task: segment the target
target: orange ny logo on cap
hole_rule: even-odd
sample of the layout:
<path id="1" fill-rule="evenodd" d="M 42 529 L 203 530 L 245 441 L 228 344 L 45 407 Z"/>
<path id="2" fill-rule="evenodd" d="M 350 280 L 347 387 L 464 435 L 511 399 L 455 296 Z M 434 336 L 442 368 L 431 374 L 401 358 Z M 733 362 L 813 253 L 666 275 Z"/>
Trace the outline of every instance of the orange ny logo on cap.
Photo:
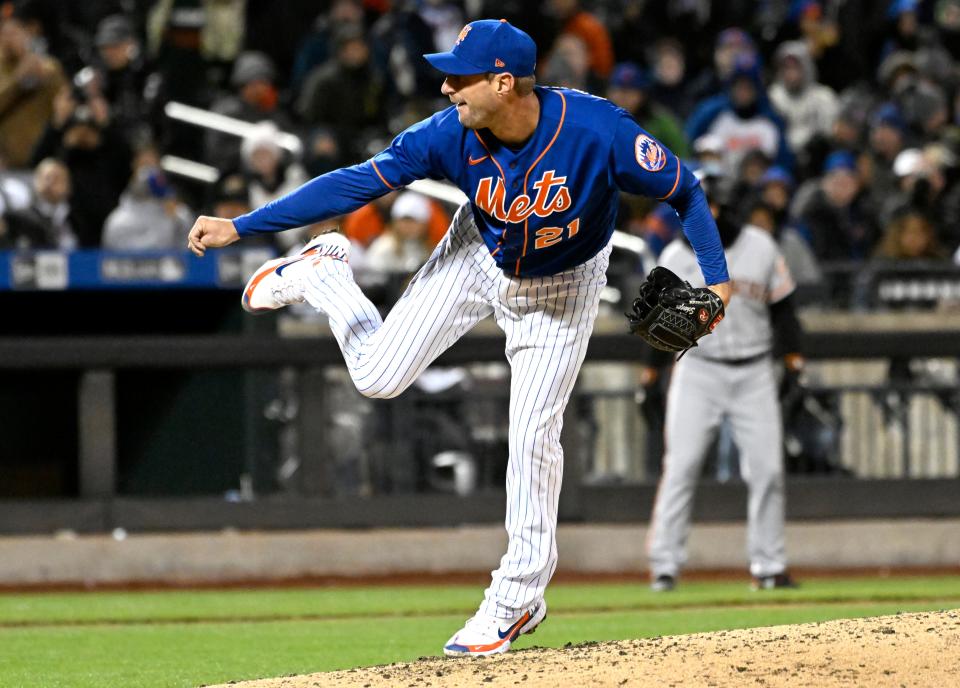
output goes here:
<path id="1" fill-rule="evenodd" d="M 470 25 L 466 25 L 461 31 L 458 36 L 455 44 L 458 45 L 466 38 L 472 27 Z"/>
<path id="2" fill-rule="evenodd" d="M 498 69 L 499 68 L 505 67 L 505 64 L 501 59 L 497 58 L 495 60 L 495 65 Z"/>

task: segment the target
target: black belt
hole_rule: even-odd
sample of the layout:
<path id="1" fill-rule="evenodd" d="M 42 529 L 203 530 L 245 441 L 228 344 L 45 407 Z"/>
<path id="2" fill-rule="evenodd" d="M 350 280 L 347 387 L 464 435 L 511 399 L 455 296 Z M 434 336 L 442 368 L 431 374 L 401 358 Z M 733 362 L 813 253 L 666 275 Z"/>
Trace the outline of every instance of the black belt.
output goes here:
<path id="1" fill-rule="evenodd" d="M 771 352 L 767 351 L 753 356 L 739 359 L 717 359 L 704 356 L 697 356 L 697 358 L 713 363 L 721 364 L 736 367 L 748 365 L 759 361 L 769 356 Z"/>

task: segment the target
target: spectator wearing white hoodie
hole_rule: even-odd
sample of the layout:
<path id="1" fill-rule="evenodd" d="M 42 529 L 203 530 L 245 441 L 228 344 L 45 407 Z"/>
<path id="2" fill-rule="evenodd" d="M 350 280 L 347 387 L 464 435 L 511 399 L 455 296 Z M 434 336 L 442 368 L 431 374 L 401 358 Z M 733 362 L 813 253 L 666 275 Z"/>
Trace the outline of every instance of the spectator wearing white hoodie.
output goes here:
<path id="1" fill-rule="evenodd" d="M 815 65 L 806 44 L 800 41 L 787 41 L 779 47 L 775 55 L 776 75 L 775 80 L 769 91 L 770 102 L 785 121 L 787 142 L 794 153 L 802 152 L 816 135 L 829 137 L 838 111 L 838 97 L 830 87 L 818 83 Z"/>

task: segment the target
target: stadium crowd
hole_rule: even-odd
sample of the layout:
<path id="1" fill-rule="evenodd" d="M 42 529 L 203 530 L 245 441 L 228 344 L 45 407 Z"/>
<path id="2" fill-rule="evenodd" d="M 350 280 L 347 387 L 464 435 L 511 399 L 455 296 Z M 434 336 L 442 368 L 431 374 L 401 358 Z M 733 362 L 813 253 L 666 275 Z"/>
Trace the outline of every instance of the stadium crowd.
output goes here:
<path id="1" fill-rule="evenodd" d="M 539 45 L 538 82 L 603 94 L 632 113 L 640 123 L 734 202 L 744 221 L 775 234 L 799 284 L 815 283 L 826 262 L 952 261 L 960 242 L 960 0 L 547 0 L 540 2 L 465 0 L 86 0 L 26 0 L 0 4 L 0 207 L 0 248 L 180 249 L 195 213 L 234 217 L 285 193 L 316 174 L 362 160 L 384 147 L 400 130 L 448 104 L 439 91 L 441 77 L 419 56 L 451 47 L 464 23 L 482 16 L 504 17 L 530 33 Z M 388 196 L 343 220 L 345 230 L 378 271 L 409 270 L 419 265 L 446 228 L 446 212 L 438 203 L 407 192 Z M 671 208 L 634 197 L 623 198 L 619 228 L 644 237 L 656 253 L 680 230 Z M 195 126 L 165 116 L 168 102 L 179 102 L 258 125 L 244 138 Z M 163 156 L 175 156 L 215 167 L 215 183 L 164 172 Z M 293 156 L 281 137 L 287 131 L 301 138 L 302 154 Z M 286 251 L 301 238 L 292 232 L 273 239 Z"/>

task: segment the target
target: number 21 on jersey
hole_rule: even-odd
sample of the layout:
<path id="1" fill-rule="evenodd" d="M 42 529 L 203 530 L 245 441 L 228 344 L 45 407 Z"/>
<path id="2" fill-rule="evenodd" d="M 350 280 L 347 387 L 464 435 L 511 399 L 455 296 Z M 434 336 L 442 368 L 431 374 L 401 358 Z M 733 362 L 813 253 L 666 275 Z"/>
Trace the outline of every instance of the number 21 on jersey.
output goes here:
<path id="1" fill-rule="evenodd" d="M 571 238 L 578 233 L 580 224 L 580 218 L 576 218 L 567 225 L 566 228 L 558 227 L 546 227 L 536 230 L 535 249 L 541 249 L 552 245 L 566 238 Z M 563 236 L 566 229 L 566 237 Z"/>

